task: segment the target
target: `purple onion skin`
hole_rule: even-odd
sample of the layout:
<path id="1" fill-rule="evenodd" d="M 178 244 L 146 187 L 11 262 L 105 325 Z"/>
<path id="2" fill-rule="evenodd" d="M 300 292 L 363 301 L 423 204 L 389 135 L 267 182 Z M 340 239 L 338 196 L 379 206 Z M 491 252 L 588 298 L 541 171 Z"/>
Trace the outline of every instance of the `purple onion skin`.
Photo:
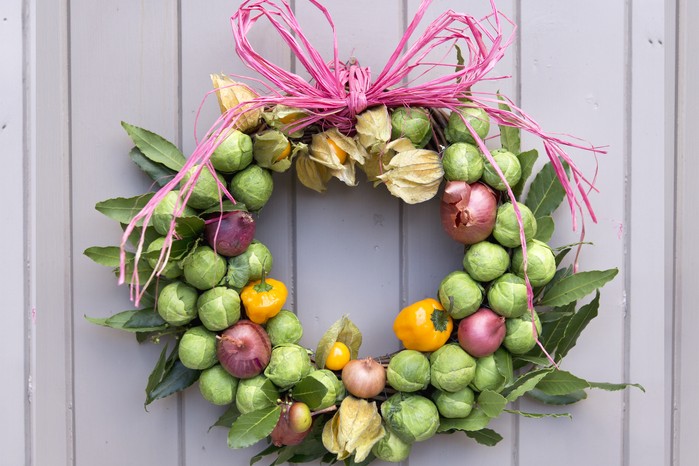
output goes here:
<path id="1" fill-rule="evenodd" d="M 458 340 L 461 347 L 473 357 L 482 357 L 487 356 L 495 352 L 500 346 L 505 337 L 506 333 L 505 318 L 499 315 L 487 308 L 481 308 L 473 314 L 461 320 L 458 329 Z"/>
<path id="2" fill-rule="evenodd" d="M 232 257 L 241 254 L 248 248 L 254 237 L 256 229 L 256 223 L 253 217 L 249 212 L 243 211 L 234 211 L 226 213 L 207 224 L 205 228 L 205 237 L 210 246 L 215 249 L 218 254 L 228 257 Z"/>
<path id="3" fill-rule="evenodd" d="M 223 332 L 218 343 L 217 356 L 222 366 L 227 371 L 235 377 L 243 379 L 250 378 L 260 374 L 267 366 L 271 357 L 271 344 L 268 334 L 261 326 L 248 320 L 241 320 Z"/>
<path id="4" fill-rule="evenodd" d="M 484 240 L 489 237 L 493 230 L 496 218 L 498 196 L 494 191 L 484 184 L 477 182 L 470 185 L 462 181 L 451 181 L 446 184 L 440 207 L 440 212 L 443 229 L 455 241 L 465 244 L 474 244 Z"/>

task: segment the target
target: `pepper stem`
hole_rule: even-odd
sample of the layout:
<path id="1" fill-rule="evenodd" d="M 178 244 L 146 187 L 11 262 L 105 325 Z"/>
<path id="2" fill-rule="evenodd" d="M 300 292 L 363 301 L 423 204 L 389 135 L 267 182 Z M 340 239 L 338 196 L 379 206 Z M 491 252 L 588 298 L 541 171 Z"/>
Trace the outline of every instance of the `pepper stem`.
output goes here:
<path id="1" fill-rule="evenodd" d="M 267 275 L 265 266 L 267 257 L 263 260 L 262 269 L 262 275 L 260 283 L 259 283 L 254 286 L 254 290 L 260 293 L 269 291 L 274 287 L 266 282 L 266 277 Z"/>

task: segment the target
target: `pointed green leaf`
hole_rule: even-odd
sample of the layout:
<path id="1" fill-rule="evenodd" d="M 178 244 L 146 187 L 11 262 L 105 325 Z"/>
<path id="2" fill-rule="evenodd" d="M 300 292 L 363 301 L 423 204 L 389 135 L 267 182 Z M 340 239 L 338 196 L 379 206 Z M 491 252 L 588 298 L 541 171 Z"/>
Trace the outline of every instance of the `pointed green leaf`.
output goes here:
<path id="1" fill-rule="evenodd" d="M 145 251 L 149 244 L 153 241 L 162 236 L 152 226 L 148 226 L 145 231 L 143 247 Z M 128 238 L 128 242 L 132 245 L 137 247 L 141 239 L 141 235 L 143 231 L 142 227 L 135 227 L 132 231 Z M 126 224 L 121 224 L 122 230 L 125 230 L 127 226 Z"/>
<path id="2" fill-rule="evenodd" d="M 234 204 L 228 199 L 224 199 L 221 204 L 217 204 L 201 212 L 202 216 L 213 213 L 223 213 L 241 210 L 247 211 L 246 205 L 241 202 Z"/>
<path id="3" fill-rule="evenodd" d="M 526 396 L 543 403 L 551 405 L 567 405 L 572 404 L 587 398 L 587 393 L 583 390 L 579 390 L 563 395 L 549 395 L 540 390 L 535 388 L 527 393 Z"/>
<path id="4" fill-rule="evenodd" d="M 579 390 L 583 390 L 590 387 L 588 382 L 566 371 L 559 370 L 555 370 L 546 375 L 537 385 L 536 388 L 549 395 L 566 395 L 575 392 Z"/>
<path id="5" fill-rule="evenodd" d="M 152 197 L 154 193 L 148 193 L 130 198 L 115 198 L 96 203 L 95 208 L 104 215 L 123 224 L 129 224 L 135 215 L 141 211 Z"/>
<path id="6" fill-rule="evenodd" d="M 127 311 L 123 311 L 106 318 L 93 318 L 85 316 L 86 320 L 94 324 L 112 328 L 115 329 L 128 331 L 133 333 L 140 332 L 148 332 L 162 330 L 167 326 L 162 325 L 135 327 L 126 327 L 126 325 L 134 315 L 143 311 L 144 310 L 129 310 Z"/>
<path id="7" fill-rule="evenodd" d="M 563 337 L 568 323 L 574 314 L 576 301 L 560 308 L 556 308 L 552 311 L 539 314 L 540 318 L 549 314 L 561 317 L 551 320 L 547 317 L 542 320 L 542 332 L 540 341 L 545 349 L 551 354 L 555 351 L 559 342 Z M 537 345 L 526 356 L 540 358 L 546 361 L 543 365 L 548 365 L 548 359 Z M 521 355 L 519 358 L 524 359 Z"/>
<path id="8" fill-rule="evenodd" d="M 167 322 L 155 311 L 151 309 L 142 309 L 135 312 L 124 324 L 124 329 L 135 329 L 140 332 L 147 331 L 153 331 L 143 329 L 158 329 L 167 327 Z"/>
<path id="9" fill-rule="evenodd" d="M 512 384 L 508 386 L 502 391 L 502 395 L 506 397 L 509 402 L 514 401 L 537 386 L 537 384 L 553 371 L 552 367 L 529 372 L 521 376 Z"/>
<path id="10" fill-rule="evenodd" d="M 130 151 L 129 156 L 135 164 L 161 187 L 165 185 L 175 176 L 177 172 L 168 168 L 162 164 L 154 162 L 148 158 L 136 146 Z"/>
<path id="11" fill-rule="evenodd" d="M 601 271 L 597 270 L 581 272 L 563 278 L 550 288 L 545 293 L 539 304 L 546 306 L 563 306 L 571 302 L 584 297 L 593 291 L 603 286 L 617 275 L 618 269 L 614 268 Z"/>
<path id="12" fill-rule="evenodd" d="M 172 242 L 168 261 L 177 261 L 183 259 L 194 248 L 196 241 L 191 238 L 187 238 L 173 241 Z M 162 248 L 160 248 L 145 253 L 141 256 L 147 259 L 158 260 L 161 254 Z"/>
<path id="13" fill-rule="evenodd" d="M 535 356 L 528 354 L 517 355 L 517 356 L 513 358 L 514 363 L 514 367 L 518 369 L 527 365 L 528 364 L 533 364 L 539 366 L 545 367 L 550 365 L 550 361 L 546 357 L 540 356 Z"/>
<path id="14" fill-rule="evenodd" d="M 553 418 L 567 417 L 572 419 L 571 413 L 537 413 L 525 412 L 517 410 L 509 410 L 504 410 L 511 414 L 516 414 L 528 418 L 533 418 L 537 419 L 544 418 L 548 417 Z"/>
<path id="15" fill-rule="evenodd" d="M 180 238 L 191 238 L 199 236 L 204 231 L 205 225 L 205 220 L 195 216 L 193 217 L 179 217 L 175 219 L 176 223 L 175 231 Z"/>
<path id="16" fill-rule="evenodd" d="M 625 389 L 631 387 L 639 388 L 642 392 L 646 392 L 645 388 L 641 385 L 636 383 L 613 383 L 593 382 L 589 382 L 590 387 L 604 390 L 609 391 L 617 391 Z"/>
<path id="17" fill-rule="evenodd" d="M 505 377 L 505 384 L 509 384 L 512 383 L 513 373 L 513 364 L 512 357 L 509 351 L 498 349 L 494 354 L 494 359 L 498 372 L 501 376 Z"/>
<path id="18" fill-rule="evenodd" d="M 235 403 L 232 403 L 227 409 L 217 420 L 213 425 L 209 427 L 209 430 L 214 427 L 224 427 L 228 429 L 232 426 L 233 422 L 241 415 L 237 408 Z"/>
<path id="19" fill-rule="evenodd" d="M 317 367 L 321 368 L 325 367 L 325 362 L 330 351 L 335 342 L 339 341 L 347 345 L 350 350 L 352 360 L 356 359 L 362 340 L 362 334 L 353 322 L 345 315 L 344 315 L 330 327 L 320 339 L 315 354 L 315 360 Z"/>
<path id="20" fill-rule="evenodd" d="M 567 247 L 563 249 L 562 249 L 556 254 L 555 258 L 556 266 L 558 267 L 563 260 L 571 250 L 571 247 Z"/>
<path id="21" fill-rule="evenodd" d="M 530 186 L 525 203 L 530 209 L 536 218 L 542 217 L 551 214 L 561 203 L 565 196 L 565 192 L 556 174 L 552 163 L 548 161 L 536 176 Z"/>
<path id="22" fill-rule="evenodd" d="M 201 371 L 187 368 L 177 359 L 170 369 L 163 377 L 159 384 L 153 389 L 149 395 L 149 399 L 152 401 L 166 397 L 187 388 L 199 379 Z"/>
<path id="23" fill-rule="evenodd" d="M 597 291 L 594 299 L 589 303 L 581 307 L 568 321 L 564 334 L 557 346 L 556 355 L 557 362 L 562 360 L 575 345 L 579 336 L 591 320 L 598 315 L 600 293 Z"/>
<path id="24" fill-rule="evenodd" d="M 257 454 L 255 456 L 251 457 L 249 465 L 251 466 L 260 461 L 264 457 L 272 454 L 278 451 L 288 447 L 282 446 L 278 446 L 271 444 Z"/>
<path id="25" fill-rule="evenodd" d="M 465 434 L 470 438 L 476 441 L 477 443 L 488 446 L 494 446 L 501 441 L 503 437 L 492 429 L 485 428 L 480 430 L 474 431 L 466 431 Z"/>
<path id="26" fill-rule="evenodd" d="M 499 125 L 500 133 L 500 138 L 502 147 L 514 154 L 520 154 L 520 129 L 517 127 L 505 125 Z M 498 99 L 500 102 L 498 105 L 500 109 L 507 111 L 511 111 L 511 109 L 505 102 L 504 98 L 498 93 Z"/>
<path id="27" fill-rule="evenodd" d="M 145 285 L 145 284 L 153 273 L 153 268 L 149 265 L 147 261 L 143 260 L 139 260 L 137 267 L 138 267 L 137 272 L 138 280 L 141 285 Z M 133 276 L 134 270 L 134 262 L 132 261 L 127 263 L 126 262 L 125 273 L 125 283 L 131 284 L 135 281 Z M 119 275 L 119 270 L 118 268 L 113 271 L 118 278 Z M 160 282 L 161 284 L 165 282 L 161 277 Z"/>
<path id="28" fill-rule="evenodd" d="M 521 167 L 521 175 L 520 180 L 513 188 L 514 195 L 518 198 L 521 196 L 526 183 L 532 172 L 535 163 L 538 157 L 538 153 L 535 149 L 516 154 L 518 159 L 519 159 Z"/>
<path id="29" fill-rule="evenodd" d="M 575 302 L 574 302 L 560 308 L 554 308 L 553 310 L 545 312 L 538 312 L 539 319 L 542 324 L 555 322 L 573 316 L 575 312 Z"/>
<path id="30" fill-rule="evenodd" d="M 486 415 L 492 418 L 499 416 L 507 403 L 508 400 L 500 394 L 491 390 L 483 390 L 478 397 L 477 402 L 480 407 Z"/>
<path id="31" fill-rule="evenodd" d="M 103 247 L 94 246 L 87 249 L 82 253 L 98 264 L 110 267 L 118 267 L 120 264 L 120 248 L 115 246 Z M 134 254 L 127 251 L 126 254 L 126 261 L 129 262 L 133 260 Z"/>
<path id="32" fill-rule="evenodd" d="M 535 237 L 538 240 L 546 243 L 550 241 L 555 229 L 555 224 L 553 219 L 550 215 L 546 215 L 541 217 L 536 218 L 537 226 L 537 231 Z"/>
<path id="33" fill-rule="evenodd" d="M 232 425 L 229 431 L 228 438 L 228 446 L 231 448 L 245 448 L 254 444 L 271 434 L 278 421 L 281 414 L 281 406 L 274 405 L 241 415 Z"/>
<path id="34" fill-rule="evenodd" d="M 168 168 L 175 171 L 179 171 L 185 163 L 185 158 L 181 151 L 173 144 L 162 137 L 154 133 L 139 127 L 131 125 L 122 121 L 122 126 L 126 131 L 136 145 L 145 156 L 152 161 L 163 165 Z"/>
<path id="35" fill-rule="evenodd" d="M 312 377 L 307 376 L 294 386 L 292 390 L 292 396 L 295 400 L 303 402 L 307 404 L 311 410 L 318 409 L 327 393 L 327 388 L 323 383 Z"/>
<path id="36" fill-rule="evenodd" d="M 161 352 L 158 360 L 154 368 L 149 376 L 147 381 L 147 385 L 145 390 L 146 394 L 146 401 L 144 406 L 146 406 L 153 401 L 150 397 L 150 395 L 155 388 L 162 379 L 164 373 L 166 369 L 167 359 L 167 353 L 168 345 L 166 344 L 163 348 Z"/>
<path id="37" fill-rule="evenodd" d="M 466 418 L 440 418 L 440 424 L 437 432 L 439 433 L 451 431 L 455 430 L 460 431 L 477 431 L 483 429 L 490 423 L 491 419 L 480 407 L 475 407 Z"/>

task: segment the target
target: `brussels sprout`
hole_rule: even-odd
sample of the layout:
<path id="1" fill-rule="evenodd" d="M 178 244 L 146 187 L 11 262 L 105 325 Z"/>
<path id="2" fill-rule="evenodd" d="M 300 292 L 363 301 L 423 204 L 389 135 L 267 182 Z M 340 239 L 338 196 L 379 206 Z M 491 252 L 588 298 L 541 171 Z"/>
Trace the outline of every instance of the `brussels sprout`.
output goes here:
<path id="1" fill-rule="evenodd" d="M 463 121 L 462 116 L 466 119 L 475 131 L 481 140 L 487 136 L 490 129 L 490 119 L 487 113 L 482 108 L 466 107 L 457 112 L 452 112 L 449 117 L 448 123 L 445 129 L 445 135 L 448 141 L 452 143 L 461 142 L 476 144 L 476 141 Z"/>
<path id="2" fill-rule="evenodd" d="M 241 414 L 245 414 L 250 412 L 276 404 L 279 394 L 276 388 L 267 377 L 261 374 L 247 379 L 240 379 L 235 398 L 236 407 Z"/>
<path id="3" fill-rule="evenodd" d="M 464 268 L 472 278 L 481 282 L 486 282 L 491 281 L 505 273 L 510 263 L 510 259 L 506 250 L 500 245 L 486 241 L 482 241 L 470 246 L 464 255 L 463 264 Z"/>
<path id="4" fill-rule="evenodd" d="M 291 167 L 291 161 L 292 149 L 289 140 L 282 132 L 274 130 L 268 130 L 255 136 L 253 147 L 253 155 L 255 160 L 259 166 L 278 172 L 283 172 L 287 170 Z"/>
<path id="5" fill-rule="evenodd" d="M 409 457 L 411 450 L 411 444 L 404 441 L 389 429 L 385 429 L 385 435 L 373 446 L 371 451 L 379 460 L 389 462 L 401 462 Z"/>
<path id="6" fill-rule="evenodd" d="M 210 160 L 215 169 L 223 173 L 233 173 L 241 170 L 245 168 L 251 163 L 253 156 L 253 146 L 251 137 L 237 130 L 232 130 L 225 138 L 212 154 Z"/>
<path id="7" fill-rule="evenodd" d="M 388 428 L 404 442 L 410 444 L 417 441 L 422 441 L 432 437 L 436 432 L 439 425 L 439 414 L 434 402 L 420 395 L 412 394 L 406 394 L 398 392 L 387 399 L 381 406 L 381 414 Z"/>
<path id="8" fill-rule="evenodd" d="M 493 311 L 505 317 L 518 317 L 525 313 L 528 307 L 527 292 L 525 281 L 521 278 L 511 273 L 506 273 L 495 280 L 491 285 L 487 293 L 489 306 Z"/>
<path id="9" fill-rule="evenodd" d="M 203 398 L 215 405 L 227 405 L 232 403 L 235 399 L 236 392 L 238 385 L 238 379 L 229 374 L 221 365 L 218 364 L 210 368 L 204 370 L 201 374 L 199 380 L 199 388 Z"/>
<path id="10" fill-rule="evenodd" d="M 402 392 L 413 392 L 424 389 L 430 384 L 430 366 L 428 358 L 421 352 L 414 350 L 403 350 L 394 355 L 390 360 L 387 370 L 387 375 L 388 383 L 395 389 Z"/>
<path id="11" fill-rule="evenodd" d="M 234 290 L 224 287 L 216 287 L 203 293 L 199 298 L 197 302 L 198 314 L 200 319 L 206 328 L 212 331 L 217 331 L 226 329 L 238 321 L 240 317 L 240 299 L 238 293 Z"/>
<path id="12" fill-rule="evenodd" d="M 392 111 L 391 118 L 391 123 L 392 127 L 391 136 L 393 140 L 406 137 L 411 141 L 416 148 L 423 148 L 429 141 L 432 135 L 432 131 L 429 114 L 426 109 L 418 107 L 400 107 Z"/>
<path id="13" fill-rule="evenodd" d="M 494 354 L 477 359 L 475 376 L 472 382 L 472 386 L 478 391 L 491 390 L 498 392 L 502 390 L 509 379 L 511 379 L 511 374 L 507 377 L 500 373 L 496 363 L 496 355 L 505 358 L 510 358 L 509 353 L 501 348 Z M 511 365 L 509 365 L 510 370 L 511 372 Z"/>
<path id="14" fill-rule="evenodd" d="M 200 290 L 207 290 L 213 288 L 222 280 L 226 273 L 226 260 L 215 252 L 210 246 L 200 246 L 183 261 L 183 269 L 185 280 L 191 285 Z"/>
<path id="15" fill-rule="evenodd" d="M 264 271 L 268 275 L 272 268 L 273 262 L 273 258 L 269 250 L 264 244 L 253 240 L 244 253 L 228 259 L 228 268 L 226 278 L 226 283 L 231 287 L 241 289 L 250 281 L 260 280 Z"/>
<path id="16" fill-rule="evenodd" d="M 173 279 L 182 275 L 182 269 L 179 263 L 171 258 L 168 261 L 168 262 L 160 275 L 169 279 Z M 165 241 L 165 237 L 158 237 L 149 244 L 146 251 L 149 253 L 162 250 Z M 150 266 L 155 269 L 159 259 L 155 257 L 149 257 L 147 260 Z"/>
<path id="17" fill-rule="evenodd" d="M 151 220 L 151 224 L 158 233 L 162 235 L 167 235 L 173 218 L 173 213 L 177 207 L 181 206 L 181 201 L 178 202 L 179 191 L 176 190 L 168 192 L 160 202 L 155 206 Z M 189 217 L 197 215 L 196 211 L 189 206 L 185 206 L 182 214 L 178 216 Z"/>
<path id="18" fill-rule="evenodd" d="M 470 275 L 462 271 L 456 271 L 451 273 L 444 278 L 440 285 L 438 294 L 441 303 L 453 318 L 460 319 L 472 314 L 480 307 L 483 299 L 483 289 L 480 284 L 473 280 Z"/>
<path id="19" fill-rule="evenodd" d="M 531 284 L 534 287 L 540 287 L 545 285 L 551 281 L 555 274 L 556 268 L 555 256 L 548 245 L 538 240 L 531 240 L 527 245 L 527 274 Z M 524 277 L 523 262 L 523 255 L 521 247 L 515 250 L 512 257 L 512 271 L 520 277 Z"/>
<path id="20" fill-rule="evenodd" d="M 476 362 L 474 358 L 461 348 L 458 344 L 451 343 L 441 347 L 430 355 L 431 373 L 431 384 L 436 388 L 444 391 L 455 392 L 467 387 L 471 382 L 475 374 Z"/>
<path id="21" fill-rule="evenodd" d="M 296 344 L 284 344 L 276 346 L 272 351 L 271 359 L 268 365 L 265 369 L 264 373 L 274 384 L 282 389 L 288 389 L 297 383 L 303 378 L 310 373 L 312 367 L 309 355 L 306 349 Z"/>
<path id="22" fill-rule="evenodd" d="M 160 316 L 171 325 L 178 326 L 186 324 L 193 320 L 197 315 L 196 303 L 198 296 L 197 290 L 190 286 L 180 281 L 176 281 L 164 286 L 158 297 L 157 304 L 157 309 Z"/>
<path id="23" fill-rule="evenodd" d="M 178 349 L 179 358 L 183 365 L 188 368 L 198 370 L 206 369 L 214 365 L 217 361 L 216 355 L 217 351 L 217 344 L 216 335 L 202 326 L 197 326 L 186 331 L 182 337 Z"/>
<path id="24" fill-rule="evenodd" d="M 343 398 L 345 394 L 345 390 L 344 386 L 337 376 L 331 371 L 327 369 L 321 369 L 319 370 L 315 370 L 309 374 L 309 376 L 319 381 L 326 387 L 327 391 L 321 402 L 317 405 L 309 405 L 309 408 L 313 410 L 318 410 L 327 408 L 335 404 Z"/>
<path id="25" fill-rule="evenodd" d="M 236 200 L 243 203 L 249 211 L 256 211 L 262 208 L 267 202 L 272 195 L 273 187 L 273 181 L 270 172 L 256 164 L 252 164 L 243 170 L 235 174 L 231 181 L 230 188 L 230 192 Z"/>
<path id="26" fill-rule="evenodd" d="M 512 203 L 509 202 L 502 205 L 498 208 L 493 235 L 500 244 L 506 247 L 513 248 L 521 245 L 519 224 Z M 537 229 L 537 222 L 531 210 L 525 205 L 518 202 L 517 204 L 520 210 L 523 223 L 526 241 L 530 241 L 536 235 Z"/>
<path id="27" fill-rule="evenodd" d="M 466 143 L 456 143 L 449 146 L 444 152 L 442 162 L 445 174 L 445 178 L 449 181 L 463 181 L 469 184 L 473 183 L 479 180 L 484 172 L 484 160 L 482 154 L 476 146 Z"/>
<path id="28" fill-rule="evenodd" d="M 530 311 L 519 317 L 511 319 L 506 319 L 506 335 L 503 344 L 512 354 L 524 354 L 536 346 L 536 339 L 532 328 Z M 536 331 L 540 336 L 542 329 L 538 314 L 534 311 Z"/>
<path id="29" fill-rule="evenodd" d="M 222 192 L 210 170 L 205 166 L 200 172 L 190 196 L 187 201 L 188 206 L 198 209 L 206 209 L 220 202 L 221 198 Z M 181 188 L 185 185 L 197 170 L 199 170 L 199 166 L 192 166 L 185 174 L 180 184 Z M 218 172 L 216 175 L 222 186 L 225 186 L 225 180 Z"/>
<path id="30" fill-rule="evenodd" d="M 276 346 L 281 344 L 288 343 L 295 344 L 300 340 L 303 334 L 303 328 L 297 316 L 292 312 L 288 310 L 282 309 L 278 314 L 267 321 L 266 330 L 270 338 L 272 346 Z"/>
<path id="31" fill-rule="evenodd" d="M 514 187 L 519 181 L 521 177 L 521 165 L 518 158 L 512 153 L 504 149 L 498 149 L 490 152 L 505 177 L 509 186 Z M 483 181 L 496 190 L 503 191 L 507 189 L 505 184 L 497 173 L 492 165 L 486 159 L 483 175 Z"/>
<path id="32" fill-rule="evenodd" d="M 435 390 L 431 396 L 438 409 L 440 415 L 446 418 L 463 418 L 469 415 L 473 407 L 475 396 L 473 390 L 467 387 L 455 392 L 447 392 L 440 390 Z"/>

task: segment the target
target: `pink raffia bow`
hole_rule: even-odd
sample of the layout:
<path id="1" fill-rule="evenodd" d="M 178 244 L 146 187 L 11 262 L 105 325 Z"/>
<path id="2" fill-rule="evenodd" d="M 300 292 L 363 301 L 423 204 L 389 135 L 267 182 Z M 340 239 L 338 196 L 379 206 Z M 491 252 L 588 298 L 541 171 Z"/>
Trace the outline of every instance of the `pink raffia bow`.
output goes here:
<path id="1" fill-rule="evenodd" d="M 488 76 L 514 40 L 514 23 L 497 10 L 494 1 L 490 1 L 492 11 L 481 19 L 465 14 L 447 11 L 438 16 L 413 42 L 409 43 L 432 0 L 423 0 L 409 26 L 383 69 L 372 82 L 369 68 L 363 68 L 353 59 L 346 63 L 339 60 L 335 26 L 327 9 L 315 0 L 309 0 L 325 17 L 333 33 L 333 58 L 327 63 L 307 39 L 287 0 L 246 0 L 231 18 L 236 51 L 243 63 L 269 81 L 253 80 L 269 89 L 268 93 L 244 104 L 246 110 L 282 105 L 304 109 L 308 116 L 293 124 L 293 132 L 314 124 L 323 129 L 335 127 L 346 134 L 353 134 L 356 115 L 373 106 L 384 105 L 388 107 L 413 106 L 448 109 L 454 111 L 466 107 L 482 108 L 497 125 L 517 127 L 539 137 L 565 191 L 571 214 L 573 230 L 577 228 L 577 209 L 584 223 L 584 210 L 596 221 L 587 193 L 594 188 L 594 180 L 588 180 L 567 154 L 563 147 L 580 149 L 598 154 L 605 151 L 570 137 L 565 138 L 544 132 L 537 123 L 511 101 L 504 98 L 510 110 L 499 108 L 499 95 L 473 92 L 472 86 L 482 81 L 506 78 Z M 180 188 L 180 203 L 174 214 L 181 214 L 202 169 L 214 170 L 208 159 L 222 139 L 220 135 L 240 118 L 241 105 L 221 115 L 175 177 L 155 194 L 142 211 L 137 214 L 126 228 L 122 240 L 120 283 L 125 281 L 125 244 L 138 223 L 148 224 L 156 206 L 167 193 L 177 188 L 187 171 L 193 167 L 195 172 Z M 276 65 L 255 51 L 246 36 L 260 18 L 266 18 L 310 76 L 309 80 Z M 468 122 L 462 118 L 481 150 L 506 185 L 509 198 L 513 203 L 519 224 L 526 272 L 526 244 L 521 215 L 513 193 L 485 144 Z M 162 251 L 158 267 L 145 285 L 141 288 L 135 266 L 132 278 L 132 298 L 138 303 L 145 289 L 164 267 L 169 256 L 172 239 L 175 235 L 174 219 Z M 429 53 L 442 44 L 461 46 L 466 58 L 464 65 L 429 61 Z M 134 260 L 136 264 L 141 256 L 145 233 L 144 227 Z M 529 308 L 533 310 L 533 294 L 530 282 L 525 273 L 529 299 Z M 219 182 L 219 188 L 225 197 L 235 202 L 225 186 Z M 513 27 L 508 37 L 502 31 L 503 22 Z M 437 77 L 426 79 L 427 74 L 437 69 L 441 72 Z M 564 163 L 568 165 L 573 180 L 572 184 L 565 172 Z"/>

